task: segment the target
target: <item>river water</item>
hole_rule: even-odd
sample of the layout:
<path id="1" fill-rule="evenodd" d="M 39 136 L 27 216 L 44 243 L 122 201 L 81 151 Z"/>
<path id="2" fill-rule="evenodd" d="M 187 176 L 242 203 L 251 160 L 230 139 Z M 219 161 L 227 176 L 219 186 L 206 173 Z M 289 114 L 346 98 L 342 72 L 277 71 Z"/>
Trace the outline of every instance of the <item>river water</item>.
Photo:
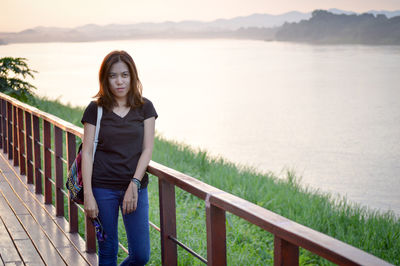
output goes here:
<path id="1" fill-rule="evenodd" d="M 135 59 L 144 88 L 144 95 L 152 100 L 159 114 L 156 125 L 158 132 L 167 138 L 176 140 L 207 150 L 213 155 L 220 155 L 232 161 L 257 168 L 262 171 L 270 171 L 283 178 L 287 170 L 292 170 L 302 178 L 302 183 L 335 195 L 346 196 L 349 200 L 374 209 L 391 210 L 400 215 L 400 46 L 361 46 L 355 45 L 319 46 L 300 44 L 243 40 L 149 40 L 67 43 L 12 44 L 0 47 L 0 56 L 27 57 L 30 67 L 39 71 L 32 83 L 38 87 L 37 93 L 75 105 L 86 106 L 98 89 L 97 74 L 102 58 L 110 51 L 116 49 L 126 49 Z"/>

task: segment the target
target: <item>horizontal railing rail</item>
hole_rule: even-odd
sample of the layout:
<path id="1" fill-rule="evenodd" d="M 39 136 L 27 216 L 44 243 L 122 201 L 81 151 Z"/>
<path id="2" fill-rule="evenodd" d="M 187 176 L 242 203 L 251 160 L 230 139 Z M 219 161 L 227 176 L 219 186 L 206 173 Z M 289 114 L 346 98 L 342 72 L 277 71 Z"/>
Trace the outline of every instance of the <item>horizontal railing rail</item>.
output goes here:
<path id="1" fill-rule="evenodd" d="M 155 162 L 151 161 L 148 167 L 148 172 L 157 177 L 159 186 L 160 228 L 151 223 L 152 226 L 160 231 L 161 239 L 161 258 L 163 265 L 177 265 L 177 244 L 208 265 L 227 265 L 226 238 L 226 211 L 231 213 L 273 234 L 274 238 L 274 265 L 299 265 L 299 247 L 306 249 L 328 260 L 340 265 L 392 265 L 370 254 L 352 246 L 281 216 L 250 202 L 209 185 L 189 176 Z M 20 174 L 27 176 L 27 182 L 35 185 L 35 193 L 42 193 L 42 180 L 44 180 L 44 194 L 45 204 L 52 204 L 52 185 L 55 185 L 55 204 L 57 216 L 64 216 L 64 197 L 68 194 L 63 190 L 64 178 L 63 163 L 67 162 L 69 166 L 75 158 L 76 152 L 76 138 L 83 138 L 83 129 L 57 117 L 20 102 L 0 92 L 0 146 L 13 162 L 15 166 L 19 166 Z M 207 240 L 207 259 L 203 258 L 179 241 L 176 236 L 176 215 L 175 186 L 205 201 Z M 78 232 L 78 206 L 68 199 L 68 216 L 71 233 Z M 96 248 L 94 228 L 86 217 L 85 228 L 86 248 L 88 252 L 95 252 Z M 66 139 L 66 159 L 63 158 L 63 131 Z M 51 127 L 54 131 L 54 152 L 51 148 Z M 53 180 L 51 171 L 54 158 L 55 176 Z M 42 126 L 38 123 L 42 119 Z"/>

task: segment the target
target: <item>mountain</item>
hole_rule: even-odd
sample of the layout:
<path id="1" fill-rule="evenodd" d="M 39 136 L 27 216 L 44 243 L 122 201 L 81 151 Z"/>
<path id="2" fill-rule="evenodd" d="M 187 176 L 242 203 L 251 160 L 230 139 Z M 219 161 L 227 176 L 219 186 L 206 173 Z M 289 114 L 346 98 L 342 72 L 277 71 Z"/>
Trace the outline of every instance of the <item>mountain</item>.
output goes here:
<path id="1" fill-rule="evenodd" d="M 75 42 L 132 39 L 168 38 L 226 38 L 243 39 L 296 41 L 322 43 L 358 43 L 393 42 L 393 38 L 387 37 L 372 41 L 373 37 L 382 36 L 375 32 L 377 26 L 383 35 L 390 29 L 396 32 L 396 28 L 391 29 L 393 23 L 397 25 L 394 19 L 400 11 L 371 11 L 371 14 L 357 14 L 353 12 L 336 9 L 331 9 L 325 13 L 315 11 L 312 13 L 290 12 L 279 15 L 261 14 L 256 14 L 228 19 L 219 19 L 207 22 L 195 21 L 184 21 L 176 22 L 168 21 L 161 23 L 143 23 L 120 25 L 122 24 L 111 24 L 103 26 L 93 24 L 89 24 L 74 28 L 38 27 L 15 33 L 0 33 L 0 44 L 28 42 Z M 357 32 L 355 21 L 361 19 L 368 20 L 371 24 L 363 24 L 361 33 Z M 357 36 L 361 34 L 369 34 L 369 38 Z M 345 36 L 345 31 L 351 32 L 350 36 Z"/>
<path id="2" fill-rule="evenodd" d="M 15 33 L 0 33 L 0 43 L 41 42 L 67 42 L 90 41 L 147 38 L 231 38 L 272 39 L 276 29 L 271 29 L 280 26 L 287 22 L 297 22 L 301 20 L 310 18 L 311 13 L 291 12 L 279 15 L 257 14 L 229 19 L 218 19 L 210 22 L 192 21 L 188 21 L 174 22 L 168 21 L 161 23 L 142 23 L 122 25 L 118 24 L 113 24 L 102 26 L 91 24 L 73 28 L 38 27 Z"/>
<path id="3" fill-rule="evenodd" d="M 257 27 L 261 27 L 268 28 L 277 27 L 282 25 L 286 22 L 297 22 L 305 19 L 309 19 L 311 17 L 311 13 L 303 13 L 295 11 L 279 15 L 259 14 L 255 14 L 248 16 L 242 17 L 238 17 L 231 19 L 220 19 L 207 23 L 210 27 L 216 27 L 222 29 L 236 30 L 240 28 Z"/>
<path id="4" fill-rule="evenodd" d="M 400 45 L 400 16 L 388 18 L 383 14 L 375 15 L 366 13 L 361 15 L 353 14 L 348 15 L 344 14 L 336 14 L 322 10 L 317 10 L 312 13 L 311 19 L 302 21 L 295 23 L 285 23 L 276 33 L 274 38 L 278 41 L 302 42 L 320 44 L 357 44 L 380 45 Z"/>

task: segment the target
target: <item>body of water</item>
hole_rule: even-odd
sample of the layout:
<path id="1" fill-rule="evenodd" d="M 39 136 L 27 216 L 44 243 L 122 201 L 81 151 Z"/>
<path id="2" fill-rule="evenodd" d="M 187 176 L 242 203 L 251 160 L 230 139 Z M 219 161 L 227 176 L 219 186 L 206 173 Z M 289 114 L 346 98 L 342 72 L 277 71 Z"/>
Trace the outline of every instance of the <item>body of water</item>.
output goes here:
<path id="1" fill-rule="evenodd" d="M 319 46 L 300 44 L 243 40 L 135 40 L 101 42 L 16 44 L 0 46 L 0 56 L 27 57 L 30 67 L 39 71 L 32 83 L 38 87 L 37 94 L 59 99 L 65 103 L 86 106 L 98 89 L 97 75 L 102 59 L 110 50 L 123 49 L 129 52 L 135 59 L 144 88 L 144 95 L 152 100 L 159 114 L 156 125 L 158 132 L 167 138 L 182 141 L 193 146 L 206 149 L 213 155 L 220 155 L 232 161 L 252 166 L 263 171 L 272 171 L 278 176 L 284 177 L 286 170 L 294 170 L 302 179 L 302 183 L 324 191 L 346 196 L 350 200 L 375 209 L 391 210 L 400 215 L 400 76 L 400 46 Z"/>

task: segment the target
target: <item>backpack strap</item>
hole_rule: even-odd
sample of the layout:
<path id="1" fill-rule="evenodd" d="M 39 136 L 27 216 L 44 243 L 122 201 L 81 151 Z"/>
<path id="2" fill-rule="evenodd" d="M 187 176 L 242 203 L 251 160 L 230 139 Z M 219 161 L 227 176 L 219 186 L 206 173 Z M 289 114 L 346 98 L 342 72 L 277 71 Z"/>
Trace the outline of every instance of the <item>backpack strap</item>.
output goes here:
<path id="1" fill-rule="evenodd" d="M 100 127 L 101 117 L 102 119 L 103 108 L 100 106 L 98 106 L 97 111 L 97 115 L 96 128 L 94 144 L 93 153 L 93 161 L 94 159 L 94 158 L 98 142 L 98 139 Z"/>

